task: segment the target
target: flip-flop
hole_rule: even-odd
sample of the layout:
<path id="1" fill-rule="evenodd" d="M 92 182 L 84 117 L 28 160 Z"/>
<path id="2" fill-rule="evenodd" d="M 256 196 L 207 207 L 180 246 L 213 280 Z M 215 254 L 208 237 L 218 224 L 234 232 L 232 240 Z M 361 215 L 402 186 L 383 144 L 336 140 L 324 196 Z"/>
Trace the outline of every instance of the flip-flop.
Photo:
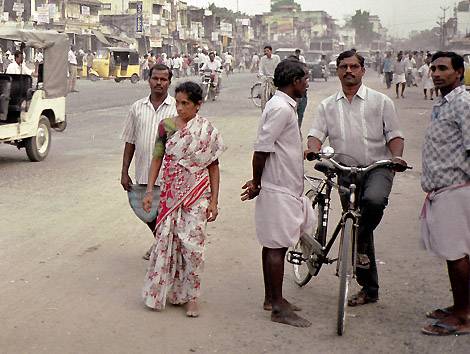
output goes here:
<path id="1" fill-rule="evenodd" d="M 422 333 L 428 335 L 438 336 L 459 335 L 463 335 L 470 334 L 470 328 L 465 330 L 461 330 L 456 326 L 448 324 L 445 323 L 440 321 L 437 321 L 421 329 Z"/>
<path id="2" fill-rule="evenodd" d="M 440 320 L 445 318 L 452 314 L 452 312 L 445 308 L 438 308 L 433 311 L 429 312 L 426 313 L 426 317 L 430 319 L 433 319 Z"/>

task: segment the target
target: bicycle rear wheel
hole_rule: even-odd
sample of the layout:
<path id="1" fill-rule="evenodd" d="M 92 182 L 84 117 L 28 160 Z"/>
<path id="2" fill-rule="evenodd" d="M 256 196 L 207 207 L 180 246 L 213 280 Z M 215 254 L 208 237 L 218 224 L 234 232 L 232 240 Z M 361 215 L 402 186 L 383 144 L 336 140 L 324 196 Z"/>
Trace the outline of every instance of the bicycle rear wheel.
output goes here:
<path id="1" fill-rule="evenodd" d="M 346 313 L 349 286 L 353 276 L 352 252 L 353 242 L 353 218 L 347 218 L 342 230 L 341 243 L 340 255 L 338 260 L 339 264 L 339 271 L 340 285 L 338 301 L 337 322 L 337 334 L 342 335 L 345 329 Z"/>
<path id="2" fill-rule="evenodd" d="M 251 93 L 250 91 L 251 96 L 250 97 L 252 101 L 256 107 L 261 107 L 261 101 L 262 87 L 260 82 L 258 82 L 251 87 Z"/>

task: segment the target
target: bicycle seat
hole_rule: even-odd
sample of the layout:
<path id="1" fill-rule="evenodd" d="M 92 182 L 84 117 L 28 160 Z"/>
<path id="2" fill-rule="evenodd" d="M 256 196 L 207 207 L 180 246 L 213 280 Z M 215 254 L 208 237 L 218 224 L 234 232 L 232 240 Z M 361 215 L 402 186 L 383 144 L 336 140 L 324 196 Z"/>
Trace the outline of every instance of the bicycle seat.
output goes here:
<path id="1" fill-rule="evenodd" d="M 325 161 L 321 161 L 316 163 L 314 167 L 316 170 L 321 172 L 325 174 L 326 175 L 334 174 L 336 171 L 335 167 L 329 162 L 327 160 Z"/>

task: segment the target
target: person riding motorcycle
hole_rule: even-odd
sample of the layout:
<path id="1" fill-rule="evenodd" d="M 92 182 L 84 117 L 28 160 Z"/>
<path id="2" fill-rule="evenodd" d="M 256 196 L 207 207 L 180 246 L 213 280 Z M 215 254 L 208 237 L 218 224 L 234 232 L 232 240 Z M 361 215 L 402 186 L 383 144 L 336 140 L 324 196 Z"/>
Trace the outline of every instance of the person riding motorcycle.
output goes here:
<path id="1" fill-rule="evenodd" d="M 215 59 L 215 53 L 211 52 L 209 55 L 209 61 L 205 62 L 201 69 L 202 72 L 210 70 L 211 72 L 211 82 L 213 83 L 216 88 L 216 93 L 219 94 L 220 88 L 220 80 L 219 73 L 221 69 L 221 65 L 220 61 Z"/>

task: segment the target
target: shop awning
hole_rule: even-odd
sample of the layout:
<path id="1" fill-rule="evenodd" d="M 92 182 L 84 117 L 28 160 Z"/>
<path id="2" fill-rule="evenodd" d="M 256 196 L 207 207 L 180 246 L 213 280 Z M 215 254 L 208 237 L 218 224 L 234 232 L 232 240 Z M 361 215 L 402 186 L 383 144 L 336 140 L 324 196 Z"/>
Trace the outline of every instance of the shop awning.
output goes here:
<path id="1" fill-rule="evenodd" d="M 100 31 L 96 30 L 93 30 L 93 33 L 100 42 L 104 44 L 109 45 L 111 44 Z"/>

